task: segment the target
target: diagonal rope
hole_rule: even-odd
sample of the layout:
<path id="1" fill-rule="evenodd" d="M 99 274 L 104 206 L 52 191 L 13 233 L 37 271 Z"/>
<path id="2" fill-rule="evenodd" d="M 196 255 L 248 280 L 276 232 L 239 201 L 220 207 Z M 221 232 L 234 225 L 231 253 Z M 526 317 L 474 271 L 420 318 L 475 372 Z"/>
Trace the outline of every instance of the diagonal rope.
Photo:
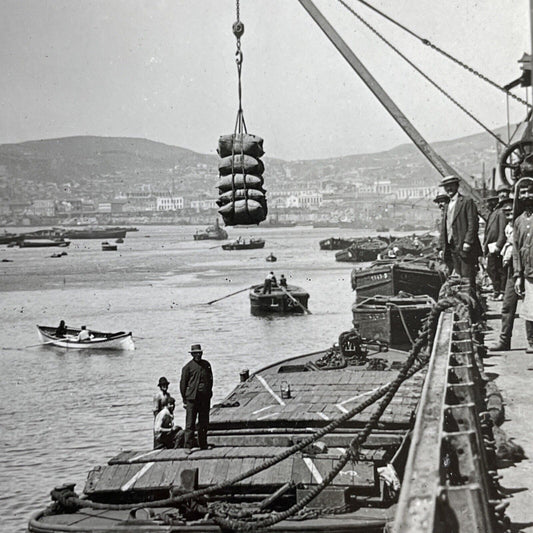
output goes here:
<path id="1" fill-rule="evenodd" d="M 457 64 L 495 88 L 503 92 L 512 98 L 529 108 L 533 107 L 529 102 L 514 94 L 478 71 L 453 56 L 449 53 L 434 44 L 429 40 L 420 36 L 408 28 L 370 4 L 364 0 L 356 0 L 380 15 L 418 40 L 423 44 L 433 49 L 444 56 L 451 61 Z"/>
<path id="2" fill-rule="evenodd" d="M 505 146 L 508 145 L 504 141 L 489 128 L 486 126 L 461 104 L 456 100 L 418 67 L 397 48 L 391 43 L 372 26 L 348 5 L 342 0 L 337 1 L 342 5 L 354 16 L 388 46 L 395 52 L 415 70 L 425 79 L 469 117 L 494 138 Z"/>

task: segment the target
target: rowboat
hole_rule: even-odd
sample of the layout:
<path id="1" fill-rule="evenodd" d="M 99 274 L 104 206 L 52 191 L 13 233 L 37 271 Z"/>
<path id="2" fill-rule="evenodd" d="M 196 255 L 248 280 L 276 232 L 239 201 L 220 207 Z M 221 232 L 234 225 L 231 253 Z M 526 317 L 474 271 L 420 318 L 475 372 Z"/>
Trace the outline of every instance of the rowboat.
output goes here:
<path id="1" fill-rule="evenodd" d="M 73 328 L 68 327 L 65 337 L 58 337 L 55 335 L 56 327 L 52 326 L 37 326 L 39 337 L 43 344 L 53 345 L 70 349 L 95 349 L 132 350 L 135 348 L 132 336 L 132 332 L 122 332 L 109 333 L 90 330 L 91 339 L 78 342 L 77 337 L 81 329 Z"/>
<path id="2" fill-rule="evenodd" d="M 251 313 L 257 315 L 273 313 L 291 314 L 292 313 L 302 313 L 306 311 L 309 297 L 309 293 L 302 288 L 292 285 L 286 287 L 272 286 L 270 293 L 263 294 L 263 290 L 264 284 L 251 286 L 249 294 L 251 309 Z"/>
<path id="3" fill-rule="evenodd" d="M 252 238 L 247 241 L 245 240 L 236 240 L 222 245 L 222 250 L 235 250 L 258 249 L 265 247 L 265 240 L 260 238 Z"/>

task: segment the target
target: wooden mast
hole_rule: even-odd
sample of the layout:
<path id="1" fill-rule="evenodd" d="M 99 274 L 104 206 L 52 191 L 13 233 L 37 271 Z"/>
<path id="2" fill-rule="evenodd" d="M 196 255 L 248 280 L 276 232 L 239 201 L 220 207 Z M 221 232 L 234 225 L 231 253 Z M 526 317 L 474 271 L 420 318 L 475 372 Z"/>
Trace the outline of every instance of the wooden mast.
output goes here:
<path id="1" fill-rule="evenodd" d="M 483 201 L 482 195 L 468 183 L 465 178 L 443 159 L 423 137 L 403 113 L 357 57 L 354 53 L 318 9 L 311 0 L 299 0 L 300 3 L 337 49 L 352 68 L 411 139 L 415 145 L 442 176 L 455 175 L 460 178 L 463 191 L 475 200 L 480 215 L 486 219 L 488 215 L 488 211 Z"/>

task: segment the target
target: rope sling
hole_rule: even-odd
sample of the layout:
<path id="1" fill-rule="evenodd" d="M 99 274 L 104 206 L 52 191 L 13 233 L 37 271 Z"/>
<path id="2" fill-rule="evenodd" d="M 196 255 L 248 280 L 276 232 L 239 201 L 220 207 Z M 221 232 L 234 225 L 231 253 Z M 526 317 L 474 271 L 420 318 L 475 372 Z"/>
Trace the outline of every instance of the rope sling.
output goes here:
<path id="1" fill-rule="evenodd" d="M 262 138 L 248 133 L 242 106 L 242 73 L 243 55 L 241 45 L 241 38 L 244 33 L 244 25 L 240 19 L 240 5 L 238 0 L 236 4 L 236 20 L 231 28 L 236 38 L 236 46 L 235 59 L 237 67 L 238 83 L 238 108 L 233 135 L 220 136 L 217 152 L 221 158 L 218 166 L 219 174 L 219 198 L 216 203 L 220 207 L 219 212 L 227 226 L 257 224 L 266 219 L 267 211 L 267 206 L 263 182 L 264 165 L 260 158 L 264 155 Z"/>

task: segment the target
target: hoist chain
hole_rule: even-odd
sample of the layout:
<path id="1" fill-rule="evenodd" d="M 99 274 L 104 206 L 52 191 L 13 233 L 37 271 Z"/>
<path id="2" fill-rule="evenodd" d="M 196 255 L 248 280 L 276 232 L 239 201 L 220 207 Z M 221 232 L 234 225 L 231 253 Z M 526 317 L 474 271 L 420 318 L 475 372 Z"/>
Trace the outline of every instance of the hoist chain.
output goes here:
<path id="1" fill-rule="evenodd" d="M 244 32 L 244 25 L 240 20 L 240 0 L 236 0 L 236 20 L 232 25 L 233 32 L 236 38 L 236 46 L 235 59 L 237 67 L 238 77 L 238 109 L 235 127 L 235 133 L 242 133 L 247 131 L 242 108 L 242 88 L 241 77 L 243 57 L 241 46 L 241 38 Z"/>
<path id="2" fill-rule="evenodd" d="M 434 81 L 419 68 L 398 49 L 391 43 L 372 26 L 349 6 L 342 0 L 337 1 L 342 5 L 381 40 L 385 43 L 425 79 L 454 104 L 488 133 L 504 146 L 508 146 L 504 141 L 489 128 L 486 126 L 461 104 L 456 100 Z"/>
<path id="3" fill-rule="evenodd" d="M 427 39 L 422 37 L 365 1 L 366 0 L 356 0 L 358 1 L 394 24 L 418 40 L 425 45 L 428 46 L 446 57 L 468 71 L 499 90 L 505 93 L 512 98 L 529 108 L 533 107 L 530 103 L 509 91 L 481 73 L 453 56 L 437 46 Z"/>

